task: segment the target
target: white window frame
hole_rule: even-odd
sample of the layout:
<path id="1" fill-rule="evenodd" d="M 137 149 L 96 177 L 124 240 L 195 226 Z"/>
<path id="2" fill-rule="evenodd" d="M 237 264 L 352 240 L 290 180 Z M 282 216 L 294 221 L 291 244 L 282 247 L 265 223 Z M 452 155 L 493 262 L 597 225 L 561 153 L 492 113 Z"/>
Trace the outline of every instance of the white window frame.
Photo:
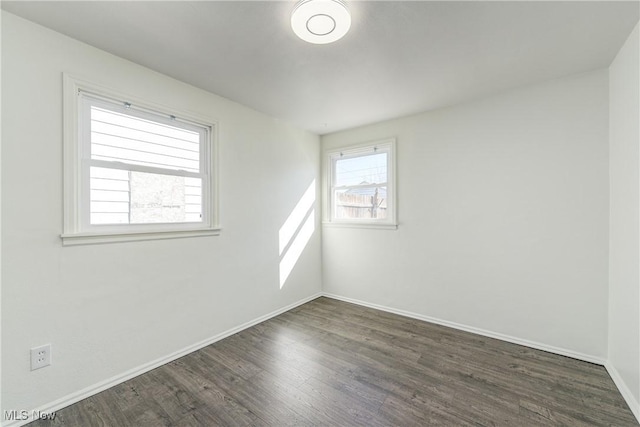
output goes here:
<path id="1" fill-rule="evenodd" d="M 324 174 L 325 172 L 323 199 L 325 208 L 324 213 L 323 225 L 327 226 L 350 227 L 393 229 L 397 229 L 396 170 L 396 138 L 388 138 L 382 140 L 339 148 L 326 151 L 324 156 L 325 162 Z M 374 153 L 375 152 L 387 152 L 387 217 L 383 219 L 339 219 L 334 217 L 335 207 L 334 195 L 337 188 L 335 184 L 336 177 L 335 173 L 337 159 L 352 158 Z"/>
<path id="2" fill-rule="evenodd" d="M 221 232 L 218 224 L 217 153 L 217 122 L 142 100 L 75 77 L 65 73 L 63 79 L 64 104 L 63 108 L 64 120 L 64 160 L 63 164 L 64 182 L 64 217 L 63 232 L 61 236 L 63 245 L 73 245 L 163 239 L 217 235 Z M 166 115 L 168 119 L 179 121 L 189 127 L 204 129 L 204 138 L 201 138 L 200 159 L 200 166 L 202 181 L 202 222 L 130 224 L 89 224 L 89 166 L 97 161 L 90 159 L 90 142 L 87 131 L 82 125 L 87 122 L 86 111 L 82 106 L 90 98 L 92 103 L 99 104 L 102 99 L 108 102 L 122 102 L 123 106 L 127 104 L 127 113 L 139 117 L 150 115 Z M 147 166 L 135 166 L 135 170 L 142 172 L 161 173 L 160 169 Z M 192 173 L 176 171 L 176 175 L 192 176 Z M 119 168 L 120 163 L 114 163 L 107 167 Z"/>

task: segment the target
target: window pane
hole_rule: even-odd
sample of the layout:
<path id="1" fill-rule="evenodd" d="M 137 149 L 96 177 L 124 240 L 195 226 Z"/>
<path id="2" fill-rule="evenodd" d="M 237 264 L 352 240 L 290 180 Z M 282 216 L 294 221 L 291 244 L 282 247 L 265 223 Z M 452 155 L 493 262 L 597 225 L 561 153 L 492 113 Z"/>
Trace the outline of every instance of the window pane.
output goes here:
<path id="1" fill-rule="evenodd" d="M 201 222 L 202 205 L 201 200 L 190 198 L 187 202 L 187 194 L 196 193 L 201 196 L 201 179 L 137 172 L 131 172 L 131 224 L 158 223 L 194 222 Z"/>
<path id="2" fill-rule="evenodd" d="M 380 186 L 382 187 L 353 188 L 337 190 L 334 193 L 335 207 L 334 218 L 339 219 L 387 219 L 387 186 Z"/>
<path id="3" fill-rule="evenodd" d="M 161 223 L 202 222 L 202 180 L 198 178 L 176 176 L 94 167 L 90 167 L 90 224 L 136 224 Z"/>
<path id="4" fill-rule="evenodd" d="M 167 125 L 92 106 L 91 111 L 91 158 L 97 160 L 116 161 L 138 165 L 142 165 L 195 172 L 199 172 L 200 133 Z"/>
<path id="5" fill-rule="evenodd" d="M 185 178 L 184 184 L 185 204 L 185 215 L 184 222 L 198 222 L 202 221 L 202 180 L 198 178 Z"/>
<path id="6" fill-rule="evenodd" d="M 335 185 L 340 186 L 387 183 L 387 152 L 384 153 L 374 154 L 337 160 L 335 168 Z"/>

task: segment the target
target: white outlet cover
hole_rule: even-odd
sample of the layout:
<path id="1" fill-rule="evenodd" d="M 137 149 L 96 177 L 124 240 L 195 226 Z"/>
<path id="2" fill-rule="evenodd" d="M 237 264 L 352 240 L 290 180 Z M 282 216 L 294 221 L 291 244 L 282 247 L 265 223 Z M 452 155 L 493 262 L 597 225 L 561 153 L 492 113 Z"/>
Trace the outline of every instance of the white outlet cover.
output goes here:
<path id="1" fill-rule="evenodd" d="M 51 365 L 51 344 L 47 344 L 42 346 L 30 349 L 31 359 L 31 371 L 38 369 Z"/>

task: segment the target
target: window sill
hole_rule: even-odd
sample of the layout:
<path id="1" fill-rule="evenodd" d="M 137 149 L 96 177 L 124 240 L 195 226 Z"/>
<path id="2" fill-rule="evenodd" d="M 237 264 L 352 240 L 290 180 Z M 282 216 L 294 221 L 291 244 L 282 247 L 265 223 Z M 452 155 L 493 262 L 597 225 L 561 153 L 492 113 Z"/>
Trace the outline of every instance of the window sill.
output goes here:
<path id="1" fill-rule="evenodd" d="M 322 223 L 323 227 L 336 228 L 362 228 L 375 229 L 396 230 L 398 229 L 398 225 L 394 223 L 375 223 L 367 222 L 369 223 L 359 222 L 337 222 L 325 221 Z"/>
<path id="2" fill-rule="evenodd" d="M 88 245 L 95 244 L 155 240 L 195 237 L 215 236 L 220 234 L 221 228 L 209 228 L 205 229 L 180 230 L 164 231 L 153 231 L 118 233 L 88 233 L 62 234 L 61 237 L 63 246 Z"/>

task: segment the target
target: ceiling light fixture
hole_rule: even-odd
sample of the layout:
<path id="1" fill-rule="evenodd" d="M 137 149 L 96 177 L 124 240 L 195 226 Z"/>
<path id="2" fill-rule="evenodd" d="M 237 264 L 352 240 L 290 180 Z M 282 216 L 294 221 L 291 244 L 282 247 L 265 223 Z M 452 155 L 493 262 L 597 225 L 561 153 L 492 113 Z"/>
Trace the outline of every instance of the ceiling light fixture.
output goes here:
<path id="1" fill-rule="evenodd" d="M 351 23 L 351 16 L 344 2 L 340 0 L 301 0 L 296 5 L 291 15 L 291 26 L 296 35 L 307 42 L 317 44 L 325 44 L 335 42 L 344 36 L 349 30 Z"/>

